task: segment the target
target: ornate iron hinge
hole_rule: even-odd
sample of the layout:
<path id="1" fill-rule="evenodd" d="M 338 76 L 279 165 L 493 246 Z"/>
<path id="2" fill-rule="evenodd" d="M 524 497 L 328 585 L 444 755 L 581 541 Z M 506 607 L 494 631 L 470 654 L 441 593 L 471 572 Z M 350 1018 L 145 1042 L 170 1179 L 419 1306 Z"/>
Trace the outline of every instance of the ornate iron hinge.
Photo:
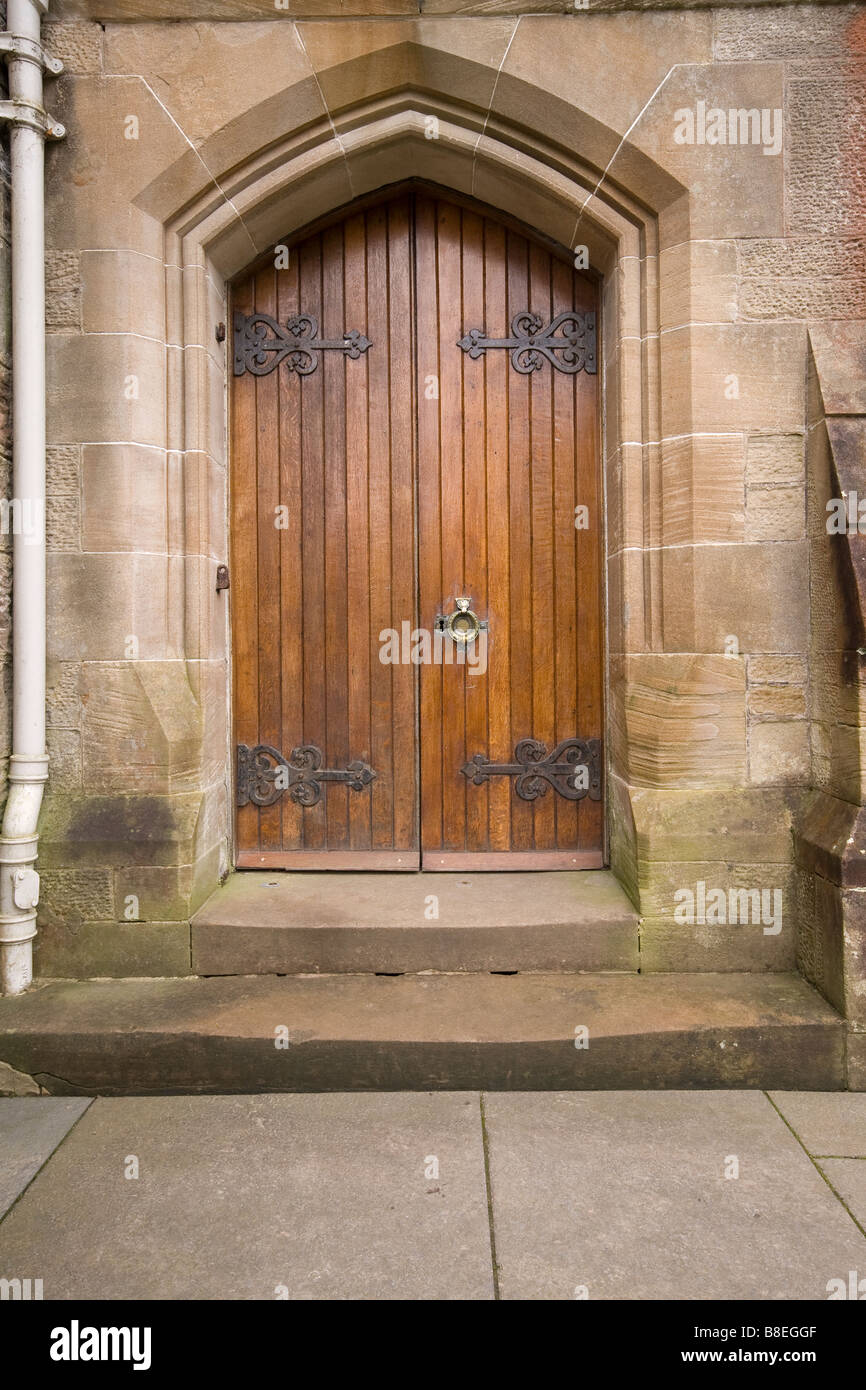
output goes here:
<path id="1" fill-rule="evenodd" d="M 545 358 L 558 371 L 572 375 L 582 370 L 596 375 L 596 316 L 594 312 L 581 313 L 568 311 L 559 314 L 544 328 L 542 316 L 527 310 L 517 314 L 512 321 L 510 338 L 488 338 L 483 329 L 470 329 L 457 345 L 474 360 L 493 348 L 510 350 L 512 364 L 519 373 L 529 374 L 542 368 Z"/>
<path id="2" fill-rule="evenodd" d="M 356 759 L 344 769 L 322 769 L 323 752 L 313 744 L 293 748 L 288 759 L 270 745 L 258 745 L 252 748 L 241 744 L 237 747 L 237 806 L 245 806 L 250 802 L 261 807 L 273 805 L 286 791 L 292 801 L 301 806 L 313 806 L 322 799 L 322 783 L 344 783 L 353 791 L 362 791 L 377 775 L 365 762 Z"/>
<path id="3" fill-rule="evenodd" d="M 549 755 L 545 743 L 532 739 L 523 739 L 515 746 L 515 763 L 497 764 L 477 753 L 460 771 L 475 785 L 480 785 L 492 776 L 515 777 L 514 791 L 522 799 L 530 802 L 547 793 L 548 785 L 567 800 L 579 801 L 588 795 L 592 800 L 601 800 L 601 739 L 564 739 Z"/>
<path id="4" fill-rule="evenodd" d="M 372 346 L 372 342 L 357 330 L 346 330 L 340 339 L 327 340 L 318 338 L 318 320 L 311 315 L 301 314 L 290 317 L 284 327 L 268 314 L 256 313 L 248 316 L 236 311 L 234 318 L 234 375 L 238 376 L 247 371 L 257 376 L 267 375 L 285 360 L 289 369 L 304 377 L 316 371 L 322 351 L 340 351 L 348 358 L 357 359 Z"/>

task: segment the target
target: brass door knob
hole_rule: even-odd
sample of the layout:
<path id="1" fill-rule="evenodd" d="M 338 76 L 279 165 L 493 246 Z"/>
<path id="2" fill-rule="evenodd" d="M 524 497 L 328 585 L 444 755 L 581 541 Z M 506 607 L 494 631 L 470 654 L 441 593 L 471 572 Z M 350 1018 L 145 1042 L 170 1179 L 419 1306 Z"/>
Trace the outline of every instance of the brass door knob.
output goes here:
<path id="1" fill-rule="evenodd" d="M 455 643 L 465 645 L 477 639 L 480 631 L 488 629 L 488 621 L 479 619 L 470 607 L 471 597 L 457 597 L 455 610 L 448 615 L 440 614 L 436 620 L 436 628 L 450 636 Z"/>

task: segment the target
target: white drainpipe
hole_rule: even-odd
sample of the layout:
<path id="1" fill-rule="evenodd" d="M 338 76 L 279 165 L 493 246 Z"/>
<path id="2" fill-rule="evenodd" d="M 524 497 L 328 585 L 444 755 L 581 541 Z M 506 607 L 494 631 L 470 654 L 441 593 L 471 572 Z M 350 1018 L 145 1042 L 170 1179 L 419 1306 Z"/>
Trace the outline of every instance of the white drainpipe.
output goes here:
<path id="1" fill-rule="evenodd" d="M 39 24 L 48 0 L 7 0 L 7 32 L 0 37 L 0 49 L 9 67 L 9 100 L 0 102 L 0 119 L 11 126 L 12 368 L 13 501 L 9 513 L 13 519 L 13 584 L 12 597 L 13 723 L 8 796 L 0 834 L 0 991 L 10 994 L 20 993 L 32 982 L 32 941 L 35 936 L 39 881 L 35 868 L 38 841 L 37 825 L 48 769 L 46 743 L 45 367 L 44 138 L 63 135 L 64 131 L 43 109 L 43 66 L 56 75 L 62 65 L 43 54 Z"/>

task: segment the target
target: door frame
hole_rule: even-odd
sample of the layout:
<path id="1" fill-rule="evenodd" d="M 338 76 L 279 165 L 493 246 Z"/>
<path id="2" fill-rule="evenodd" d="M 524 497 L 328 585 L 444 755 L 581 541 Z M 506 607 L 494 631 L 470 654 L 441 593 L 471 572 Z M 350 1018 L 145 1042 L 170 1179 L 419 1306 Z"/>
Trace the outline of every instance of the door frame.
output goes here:
<path id="1" fill-rule="evenodd" d="M 599 868 L 610 866 L 608 747 L 610 669 L 607 568 L 607 482 L 605 464 L 605 404 L 603 274 L 589 267 L 580 273 L 595 283 L 597 305 L 597 352 L 598 368 L 596 461 L 599 535 L 601 714 L 602 763 L 602 826 L 601 867 L 597 862 L 597 851 L 575 851 L 569 864 L 561 862 L 568 851 L 515 851 L 478 853 L 440 852 L 440 864 L 422 864 L 423 846 L 420 841 L 420 782 L 418 786 L 419 845 L 417 863 L 403 868 L 401 851 L 367 852 L 365 864 L 349 863 L 353 853 L 336 850 L 315 854 L 305 863 L 302 851 L 290 866 L 274 865 L 272 852 L 239 851 L 237 834 L 234 627 L 230 591 L 228 609 L 228 693 L 230 790 L 230 836 L 232 865 L 237 871 L 258 868 L 284 872 L 334 871 L 461 872 Z M 226 282 L 227 323 L 233 322 L 234 287 L 273 262 L 274 245 L 293 247 L 353 215 L 408 194 L 422 193 L 441 198 L 480 216 L 491 218 L 574 268 L 574 254 L 560 242 L 512 214 L 459 191 L 423 178 L 409 177 L 378 188 L 334 208 L 280 238 Z M 226 479 L 227 511 L 230 516 L 234 464 L 231 425 L 232 404 L 230 354 L 226 355 L 227 462 Z M 420 720 L 420 705 L 416 682 L 416 726 Z M 417 448 L 415 486 L 417 496 Z M 233 540 L 229 529 L 229 550 Z M 417 437 L 417 403 L 415 429 Z"/>

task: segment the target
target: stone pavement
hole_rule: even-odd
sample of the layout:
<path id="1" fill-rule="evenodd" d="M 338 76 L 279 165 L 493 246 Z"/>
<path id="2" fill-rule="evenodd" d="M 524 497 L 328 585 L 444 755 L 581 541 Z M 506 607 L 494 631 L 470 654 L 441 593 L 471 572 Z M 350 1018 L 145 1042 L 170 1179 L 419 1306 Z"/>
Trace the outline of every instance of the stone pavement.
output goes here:
<path id="1" fill-rule="evenodd" d="M 42 1279 L 44 1299 L 574 1299 L 827 1299 L 830 1280 L 866 1279 L 866 1094 L 756 1091 L 645 1092 L 377 1093 L 135 1098 L 20 1098 L 0 1103 L 0 1278 Z"/>

